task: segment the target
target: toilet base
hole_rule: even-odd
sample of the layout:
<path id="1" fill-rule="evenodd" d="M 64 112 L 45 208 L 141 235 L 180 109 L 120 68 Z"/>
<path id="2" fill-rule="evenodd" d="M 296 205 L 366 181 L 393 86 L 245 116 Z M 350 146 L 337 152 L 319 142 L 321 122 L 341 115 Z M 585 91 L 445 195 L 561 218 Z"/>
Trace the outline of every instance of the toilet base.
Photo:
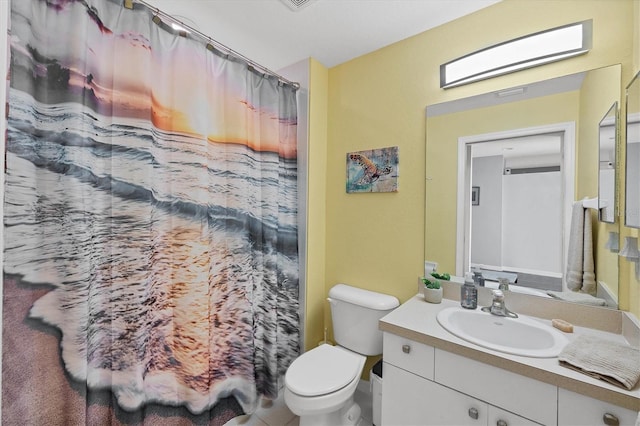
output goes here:
<path id="1" fill-rule="evenodd" d="M 300 416 L 299 426 L 356 426 L 360 423 L 361 417 L 361 408 L 351 397 L 343 407 L 336 411 L 313 415 L 306 415 Z"/>

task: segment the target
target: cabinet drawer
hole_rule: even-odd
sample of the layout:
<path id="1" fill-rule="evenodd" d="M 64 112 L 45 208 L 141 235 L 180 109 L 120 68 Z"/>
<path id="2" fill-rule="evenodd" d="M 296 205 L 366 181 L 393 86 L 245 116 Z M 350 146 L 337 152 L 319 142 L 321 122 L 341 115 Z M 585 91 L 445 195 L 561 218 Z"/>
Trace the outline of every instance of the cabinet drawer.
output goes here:
<path id="1" fill-rule="evenodd" d="M 561 425 L 586 425 L 590 426 L 605 425 L 604 416 L 608 415 L 609 419 L 617 418 L 619 426 L 634 425 L 638 416 L 637 412 L 608 403 L 560 388 L 558 392 L 558 423 Z"/>
<path id="2" fill-rule="evenodd" d="M 540 424 L 529 420 L 512 413 L 490 405 L 488 407 L 488 419 L 487 426 L 540 426 Z"/>
<path id="3" fill-rule="evenodd" d="M 497 406 L 518 414 L 528 419 L 550 426 L 557 424 L 557 387 L 486 364 L 438 349 L 435 349 L 435 381 Z"/>
<path id="4" fill-rule="evenodd" d="M 383 343 L 383 357 L 384 361 L 411 372 L 432 381 L 434 377 L 434 348 L 430 346 L 399 336 L 385 332 Z"/>

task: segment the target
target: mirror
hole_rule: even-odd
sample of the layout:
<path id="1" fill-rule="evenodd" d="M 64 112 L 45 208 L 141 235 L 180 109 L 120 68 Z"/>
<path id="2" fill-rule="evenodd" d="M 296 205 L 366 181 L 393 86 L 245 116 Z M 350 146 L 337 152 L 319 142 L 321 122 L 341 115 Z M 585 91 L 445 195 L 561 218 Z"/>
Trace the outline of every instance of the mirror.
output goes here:
<path id="1" fill-rule="evenodd" d="M 601 222 L 614 223 L 617 200 L 616 199 L 616 152 L 618 103 L 614 102 L 600 122 L 599 125 L 599 154 L 598 189 L 598 217 Z"/>
<path id="2" fill-rule="evenodd" d="M 626 169 L 625 224 L 627 227 L 640 228 L 640 122 L 640 73 L 638 73 L 626 89 Z"/>
<path id="3" fill-rule="evenodd" d="M 565 277 L 567 267 L 572 207 L 579 199 L 585 208 L 599 197 L 599 124 L 613 104 L 620 101 L 621 65 L 606 67 L 434 105 L 427 106 L 425 244 L 425 259 L 440 264 L 439 270 L 461 276 L 474 267 L 482 268 L 484 276 L 507 277 L 526 293 L 544 297 L 568 295 Z M 617 307 L 618 281 L 617 255 L 604 248 L 610 233 L 619 230 L 614 216 L 612 223 L 599 222 L 597 202 L 590 211 L 596 289 L 594 304 Z M 617 192 L 613 178 L 613 194 Z"/>

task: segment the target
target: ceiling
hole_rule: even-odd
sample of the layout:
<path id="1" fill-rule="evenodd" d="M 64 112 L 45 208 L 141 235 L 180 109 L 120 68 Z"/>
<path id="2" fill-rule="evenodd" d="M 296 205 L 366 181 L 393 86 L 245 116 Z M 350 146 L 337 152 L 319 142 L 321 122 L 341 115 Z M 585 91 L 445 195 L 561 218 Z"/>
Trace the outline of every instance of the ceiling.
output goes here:
<path id="1" fill-rule="evenodd" d="M 145 0 L 146 3 L 173 17 L 266 68 L 275 71 L 310 57 L 314 58 L 329 68 L 438 26 L 496 3 L 501 0 L 310 0 L 303 8 L 293 11 L 280 0 Z"/>

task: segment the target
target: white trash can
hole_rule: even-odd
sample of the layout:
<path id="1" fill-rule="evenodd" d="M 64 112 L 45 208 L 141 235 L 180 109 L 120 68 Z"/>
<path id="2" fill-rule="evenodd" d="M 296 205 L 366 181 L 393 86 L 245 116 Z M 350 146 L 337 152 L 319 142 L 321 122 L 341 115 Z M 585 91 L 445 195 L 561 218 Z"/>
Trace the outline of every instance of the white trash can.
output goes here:
<path id="1" fill-rule="evenodd" d="M 372 422 L 374 426 L 381 426 L 381 416 L 382 382 L 382 367 L 383 363 L 380 359 L 373 367 L 370 373 L 370 379 L 372 398 Z"/>

